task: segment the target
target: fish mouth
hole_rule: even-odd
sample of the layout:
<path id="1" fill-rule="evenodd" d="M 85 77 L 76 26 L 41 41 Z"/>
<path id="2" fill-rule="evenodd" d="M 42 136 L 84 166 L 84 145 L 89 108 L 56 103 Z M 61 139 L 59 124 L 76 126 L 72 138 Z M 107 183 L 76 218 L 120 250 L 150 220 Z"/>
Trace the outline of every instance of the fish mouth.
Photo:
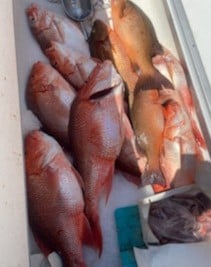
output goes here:
<path id="1" fill-rule="evenodd" d="M 83 99 L 95 101 L 99 99 L 105 98 L 113 95 L 115 97 L 123 94 L 124 90 L 124 86 L 122 81 L 120 77 L 117 73 L 115 69 L 110 61 L 106 60 L 101 64 L 97 64 L 89 78 L 86 84 L 79 90 L 78 94 L 78 98 Z"/>
<path id="2" fill-rule="evenodd" d="M 92 100 L 96 100 L 104 98 L 106 96 L 114 91 L 114 88 L 107 88 L 103 90 L 95 93 L 90 96 L 89 99 Z"/>
<path id="3" fill-rule="evenodd" d="M 114 97 L 117 101 L 118 103 L 118 99 L 122 99 L 120 100 L 123 101 L 123 97 L 124 87 L 121 83 L 117 85 L 112 87 L 109 87 L 105 89 L 95 92 L 89 96 L 89 100 L 92 101 L 100 101 L 107 98 L 112 98 Z"/>
<path id="4" fill-rule="evenodd" d="M 39 7 L 38 5 L 33 3 L 34 4 L 32 4 L 26 9 L 26 13 L 28 18 L 31 25 L 35 24 L 35 23 L 37 20 L 38 19 Z"/>

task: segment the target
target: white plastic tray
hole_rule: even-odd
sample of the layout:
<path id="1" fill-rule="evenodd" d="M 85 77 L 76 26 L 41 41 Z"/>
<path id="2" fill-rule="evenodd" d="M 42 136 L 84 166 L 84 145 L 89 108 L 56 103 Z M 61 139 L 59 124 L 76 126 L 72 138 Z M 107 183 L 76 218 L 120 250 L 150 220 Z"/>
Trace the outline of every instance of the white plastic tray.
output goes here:
<path id="1" fill-rule="evenodd" d="M 27 229 L 25 187 L 23 167 L 22 136 L 32 129 L 37 122 L 27 111 L 24 99 L 24 92 L 28 76 L 32 65 L 35 61 L 42 60 L 46 60 L 31 34 L 27 25 L 24 10 L 27 5 L 33 1 L 28 0 L 2 0 L 0 3 L 0 9 L 1 13 L 0 20 L 0 34 L 1 38 L 0 47 L 1 62 L 0 67 L 0 116 L 1 120 L 0 139 L 0 216 L 0 237 L 1 235 L 0 248 L 1 253 L 0 260 L 0 267 L 25 267 L 29 266 L 29 253 L 27 239 Z M 170 48 L 173 53 L 177 55 L 177 47 L 178 43 L 174 41 L 171 29 L 175 28 L 183 52 L 185 42 L 180 39 L 182 35 L 181 28 L 176 28 L 179 24 L 177 15 L 172 8 L 176 1 L 178 4 L 180 1 L 168 0 L 164 1 L 170 11 L 169 24 L 162 1 L 144 0 L 135 2 L 140 3 L 145 12 L 149 15 L 155 27 L 159 39 L 163 45 Z M 120 202 L 111 197 L 110 207 L 121 206 L 136 203 L 139 197 L 138 192 L 130 198 L 125 198 L 125 194 L 130 191 L 134 193 L 134 187 L 118 177 L 114 185 L 114 191 L 117 187 L 122 198 Z M 117 243 L 113 223 L 110 224 L 113 230 L 109 232 L 114 247 L 109 257 L 105 253 L 101 261 L 95 261 L 94 255 L 88 266 L 106 267 L 107 266 L 120 266 L 118 255 Z M 187 62 L 190 72 L 193 84 L 197 86 L 197 91 L 202 92 L 204 87 L 201 82 L 198 76 L 198 72 L 192 63 Z M 202 125 L 209 140 L 209 133 L 206 126 L 211 118 L 208 105 L 204 110 L 202 106 L 199 109 L 199 115 L 202 119 Z M 33 0 L 50 9 L 62 14 L 62 11 L 57 4 L 50 4 L 44 0 Z M 22 131 L 21 133 L 20 114 L 20 108 L 22 115 Z M 16 58 L 17 60 L 18 74 L 18 82 L 17 77 Z M 108 217 L 106 212 L 103 217 L 104 219 Z M 207 99 L 206 88 L 205 92 L 205 99 Z M 111 211 L 109 212 L 110 219 L 112 217 Z M 129 189 L 125 191 L 126 185 Z M 189 49 L 188 46 L 186 52 L 188 53 Z M 17 57 L 15 55 L 15 45 Z M 20 97 L 20 107 L 19 104 L 19 95 Z M 180 55 L 184 55 L 184 53 L 179 53 Z M 207 173 L 209 175 L 209 167 Z M 203 101 L 202 98 L 198 101 Z"/>

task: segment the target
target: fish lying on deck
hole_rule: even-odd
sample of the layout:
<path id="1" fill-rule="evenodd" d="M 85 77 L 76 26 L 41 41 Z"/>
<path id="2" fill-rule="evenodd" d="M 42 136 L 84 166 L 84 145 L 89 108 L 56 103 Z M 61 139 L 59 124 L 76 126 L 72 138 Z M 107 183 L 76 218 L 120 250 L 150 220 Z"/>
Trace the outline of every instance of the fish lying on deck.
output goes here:
<path id="1" fill-rule="evenodd" d="M 28 19 L 30 27 L 34 35 L 37 40 L 43 51 L 49 59 L 51 63 L 77 90 L 82 86 L 88 77 L 86 68 L 91 68 L 90 73 L 95 66 L 95 62 L 90 58 L 90 54 L 89 50 L 88 45 L 82 33 L 77 24 L 70 20 L 64 17 L 61 17 L 54 13 L 47 10 L 43 9 L 36 4 L 32 4 L 27 8 L 26 12 Z M 86 66 L 87 67 L 83 66 L 85 61 Z"/>
<path id="2" fill-rule="evenodd" d="M 145 89 L 148 88 L 162 89 L 162 87 L 173 88 L 171 82 L 167 79 L 154 68 L 152 61 L 153 56 L 158 53 L 162 53 L 162 48 L 157 39 L 155 31 L 151 22 L 144 12 L 140 8 L 130 1 L 126 0 L 111 0 L 112 14 L 112 18 L 114 26 L 114 30 L 117 34 L 125 48 L 128 55 L 133 65 L 139 69 L 141 73 L 140 78 L 139 84 L 140 88 L 144 87 Z"/>
<path id="3" fill-rule="evenodd" d="M 74 98 L 76 94 L 74 88 L 50 65 L 42 62 L 38 62 L 33 65 L 30 75 L 27 88 L 27 103 L 29 107 L 38 117 L 41 122 L 48 132 L 52 135 L 63 144 L 68 144 L 68 128 L 70 108 Z"/>
<path id="4" fill-rule="evenodd" d="M 100 255 L 102 251 L 102 235 L 98 210 L 98 204 L 102 193 L 105 193 L 107 200 L 111 189 L 115 162 L 120 152 L 124 138 L 123 118 L 124 114 L 123 93 L 123 84 L 121 78 L 116 72 L 110 61 L 105 61 L 96 68 L 90 77 L 86 85 L 78 92 L 77 96 L 72 105 L 70 116 L 70 127 L 69 136 L 76 166 L 84 181 L 85 187 L 85 212 L 92 228 L 96 245 L 99 249 Z"/>
<path id="5" fill-rule="evenodd" d="M 39 131 L 34 131 L 27 136 L 25 142 L 25 155 L 26 179 L 28 202 L 29 221 L 33 231 L 41 242 L 50 250 L 54 250 L 60 253 L 65 267 L 85 267 L 86 265 L 83 259 L 82 250 L 82 246 L 83 242 L 92 243 L 92 236 L 90 226 L 84 212 L 84 203 L 82 191 L 83 182 L 80 176 L 70 163 L 66 157 L 58 143 L 51 137 L 44 133 Z"/>

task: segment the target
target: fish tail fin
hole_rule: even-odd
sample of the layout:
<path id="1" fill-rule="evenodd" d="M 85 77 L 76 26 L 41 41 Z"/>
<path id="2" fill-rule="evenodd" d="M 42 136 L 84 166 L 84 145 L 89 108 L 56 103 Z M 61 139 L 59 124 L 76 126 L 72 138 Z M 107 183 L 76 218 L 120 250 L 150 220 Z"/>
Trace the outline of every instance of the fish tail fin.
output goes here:
<path id="1" fill-rule="evenodd" d="M 101 257 L 103 246 L 103 241 L 102 232 L 100 224 L 100 223 L 99 219 L 98 221 L 95 221 L 95 224 L 93 228 L 94 238 L 95 242 L 94 240 L 96 248 L 98 248 L 98 256 Z"/>
<path id="2" fill-rule="evenodd" d="M 103 241 L 102 232 L 100 224 L 100 219 L 97 211 L 95 210 L 93 210 L 92 213 L 87 215 L 92 232 L 93 242 L 94 247 L 98 250 L 98 253 L 99 257 L 101 256 L 103 247 Z"/>
<path id="3" fill-rule="evenodd" d="M 148 169 L 146 170 L 145 170 L 141 178 L 142 180 L 142 185 L 146 185 L 150 184 L 154 186 L 153 187 L 156 185 L 159 190 L 159 191 L 163 188 L 169 188 L 169 186 L 161 171 L 159 169 L 157 170 L 152 169 Z"/>
<path id="4" fill-rule="evenodd" d="M 93 246 L 98 252 L 99 257 L 101 256 L 103 247 L 103 240 L 101 227 L 100 222 L 100 218 L 98 210 L 98 200 L 99 200 L 98 196 L 93 198 L 85 194 L 85 213 L 86 217 L 88 220 L 90 228 L 91 228 L 93 241 Z"/>
<path id="5" fill-rule="evenodd" d="M 162 88 L 170 89 L 174 89 L 174 87 L 172 83 L 166 77 L 161 74 L 158 70 L 154 69 L 154 70 L 151 74 L 145 75 L 141 75 L 138 82 L 137 82 L 135 90 L 135 93 L 141 89 L 143 90 L 156 89 L 164 89 Z"/>
<path id="6" fill-rule="evenodd" d="M 111 191 L 113 178 L 114 170 L 114 164 L 112 164 L 112 165 L 108 167 L 107 174 L 103 187 L 105 192 L 106 198 L 106 204 L 108 201 L 108 199 Z"/>

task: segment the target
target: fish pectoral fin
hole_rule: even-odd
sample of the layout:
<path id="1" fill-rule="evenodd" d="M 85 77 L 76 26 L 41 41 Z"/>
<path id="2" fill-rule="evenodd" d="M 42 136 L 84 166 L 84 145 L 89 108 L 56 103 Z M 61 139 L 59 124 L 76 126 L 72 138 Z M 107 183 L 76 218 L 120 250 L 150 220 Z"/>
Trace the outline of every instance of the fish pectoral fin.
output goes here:
<path id="1" fill-rule="evenodd" d="M 83 243 L 84 243 L 89 246 L 91 247 L 95 247 L 94 244 L 94 240 L 92 230 L 89 222 L 85 214 L 84 213 L 83 222 L 83 226 L 82 239 Z"/>
<path id="2" fill-rule="evenodd" d="M 106 178 L 103 184 L 104 191 L 106 196 L 106 204 L 108 201 L 108 199 L 111 191 L 113 178 L 114 172 L 114 164 L 110 164 L 112 165 L 108 167 L 107 174 Z"/>

